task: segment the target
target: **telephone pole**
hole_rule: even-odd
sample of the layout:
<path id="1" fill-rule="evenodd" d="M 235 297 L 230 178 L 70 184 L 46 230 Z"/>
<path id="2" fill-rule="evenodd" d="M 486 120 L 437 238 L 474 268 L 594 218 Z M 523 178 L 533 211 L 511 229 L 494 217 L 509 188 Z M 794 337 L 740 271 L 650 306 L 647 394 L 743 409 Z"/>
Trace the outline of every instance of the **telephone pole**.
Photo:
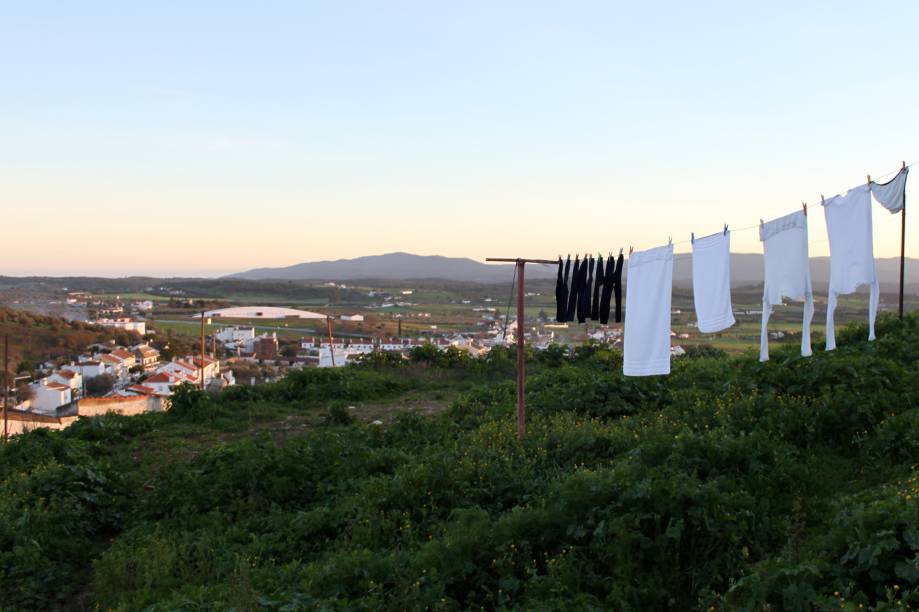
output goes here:
<path id="1" fill-rule="evenodd" d="M 204 391 L 204 373 L 205 341 L 205 311 L 201 310 L 201 326 L 200 341 L 201 345 L 200 350 L 200 389 Z"/>
<path id="2" fill-rule="evenodd" d="M 9 354 L 9 334 L 5 334 L 4 339 L 4 359 L 3 370 L 4 391 L 3 398 L 4 402 L 3 407 L 3 417 L 4 421 L 3 434 L 3 439 L 6 443 L 8 439 L 8 414 L 9 392 L 9 370 L 8 366 Z"/>

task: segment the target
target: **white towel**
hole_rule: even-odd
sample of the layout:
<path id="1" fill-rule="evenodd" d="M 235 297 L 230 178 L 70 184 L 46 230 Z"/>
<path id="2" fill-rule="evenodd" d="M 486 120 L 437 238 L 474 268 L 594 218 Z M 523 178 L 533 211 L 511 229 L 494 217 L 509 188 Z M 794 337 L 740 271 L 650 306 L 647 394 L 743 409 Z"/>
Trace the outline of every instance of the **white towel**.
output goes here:
<path id="1" fill-rule="evenodd" d="M 903 168 L 896 177 L 887 183 L 881 184 L 871 182 L 871 192 L 878 201 L 883 206 L 893 214 L 899 212 L 905 206 L 905 189 L 908 172 L 908 168 Z"/>
<path id="2" fill-rule="evenodd" d="M 698 328 L 701 333 L 714 333 L 735 325 L 730 292 L 730 234 L 725 231 L 707 237 L 694 239 L 692 246 L 692 266 L 693 294 Z"/>
<path id="3" fill-rule="evenodd" d="M 812 355 L 810 332 L 811 323 L 814 312 L 813 295 L 809 265 L 807 217 L 803 210 L 770 221 L 760 226 L 760 239 L 763 243 L 765 275 L 761 330 L 760 362 L 769 360 L 768 337 L 768 322 L 774 305 L 783 304 L 783 297 L 796 300 L 804 300 L 804 308 L 802 330 L 801 355 L 808 356 Z"/>
<path id="4" fill-rule="evenodd" d="M 836 349 L 834 321 L 834 313 L 839 295 L 854 293 L 859 285 L 870 284 L 869 311 L 869 340 L 875 340 L 874 328 L 879 298 L 879 289 L 873 252 L 871 197 L 869 186 L 865 184 L 849 190 L 845 196 L 838 195 L 824 201 L 824 209 L 830 245 L 831 265 L 827 313 L 826 350 Z"/>
<path id="5" fill-rule="evenodd" d="M 673 256 L 673 245 L 668 245 L 631 254 L 628 260 L 626 290 L 626 306 L 624 332 L 624 356 L 623 373 L 627 376 L 641 376 L 670 374 L 671 307 Z"/>

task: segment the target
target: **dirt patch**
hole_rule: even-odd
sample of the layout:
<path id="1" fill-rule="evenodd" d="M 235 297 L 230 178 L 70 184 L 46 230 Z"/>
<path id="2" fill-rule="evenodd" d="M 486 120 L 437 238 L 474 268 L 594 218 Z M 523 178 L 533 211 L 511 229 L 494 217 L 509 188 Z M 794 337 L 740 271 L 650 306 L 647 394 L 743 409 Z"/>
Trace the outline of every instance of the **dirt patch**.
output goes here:
<path id="1" fill-rule="evenodd" d="M 379 404 L 364 404 L 347 407 L 349 412 L 356 420 L 367 422 L 380 421 L 385 424 L 389 423 L 401 412 L 413 412 L 428 416 L 433 416 L 441 413 L 447 409 L 450 404 L 449 400 L 413 399 L 406 399 L 391 403 Z"/>

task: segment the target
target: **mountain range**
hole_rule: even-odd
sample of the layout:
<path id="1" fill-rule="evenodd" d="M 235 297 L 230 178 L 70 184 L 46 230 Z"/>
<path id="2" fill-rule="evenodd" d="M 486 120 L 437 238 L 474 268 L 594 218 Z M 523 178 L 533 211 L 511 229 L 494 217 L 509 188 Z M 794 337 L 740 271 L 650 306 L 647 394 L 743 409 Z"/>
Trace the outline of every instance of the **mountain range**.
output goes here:
<path id="1" fill-rule="evenodd" d="M 257 280 L 275 279 L 290 280 L 352 281 L 358 279 L 411 280 L 416 279 L 434 279 L 486 283 L 509 282 L 513 275 L 513 264 L 488 264 L 468 258 L 417 255 L 401 252 L 387 254 L 335 260 L 301 263 L 285 267 L 269 268 L 258 268 L 230 275 L 226 278 Z M 739 286 L 763 283 L 762 254 L 734 253 L 731 257 L 732 285 Z M 880 284 L 888 291 L 899 283 L 899 258 L 877 258 L 876 263 Z M 687 254 L 676 254 L 674 264 L 673 283 L 678 286 L 691 286 L 691 256 Z M 829 283 L 830 257 L 812 257 L 811 262 L 812 277 L 815 288 L 825 287 Z M 525 270 L 528 279 L 545 279 L 555 277 L 556 266 L 530 264 Z M 919 285 L 919 267 L 916 259 L 908 258 L 906 264 L 906 285 Z"/>

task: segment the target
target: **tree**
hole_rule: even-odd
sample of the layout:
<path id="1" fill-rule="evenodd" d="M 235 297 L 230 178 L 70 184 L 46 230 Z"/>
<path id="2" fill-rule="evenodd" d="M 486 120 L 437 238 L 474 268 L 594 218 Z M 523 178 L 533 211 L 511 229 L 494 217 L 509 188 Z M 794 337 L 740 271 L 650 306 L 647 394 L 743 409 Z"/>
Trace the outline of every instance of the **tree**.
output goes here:
<path id="1" fill-rule="evenodd" d="M 112 391 L 114 387 L 115 378 L 108 374 L 102 374 L 89 378 L 84 382 L 87 396 L 102 396 Z"/>
<path id="2" fill-rule="evenodd" d="M 281 348 L 280 353 L 283 356 L 291 359 L 296 357 L 299 351 L 298 344 L 287 344 Z"/>

